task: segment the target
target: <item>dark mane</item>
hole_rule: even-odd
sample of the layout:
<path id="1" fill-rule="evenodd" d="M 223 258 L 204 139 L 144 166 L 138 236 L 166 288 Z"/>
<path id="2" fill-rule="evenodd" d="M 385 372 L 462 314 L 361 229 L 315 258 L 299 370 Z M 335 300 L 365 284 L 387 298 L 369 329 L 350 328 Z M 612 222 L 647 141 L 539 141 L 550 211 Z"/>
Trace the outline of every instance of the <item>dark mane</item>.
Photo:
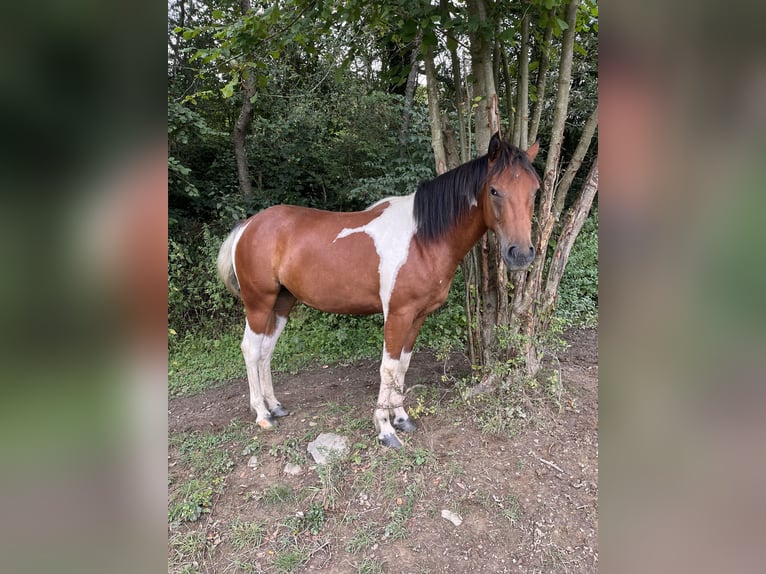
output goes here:
<path id="1" fill-rule="evenodd" d="M 428 242 L 438 239 L 445 234 L 467 214 L 472 203 L 476 202 L 479 194 L 485 186 L 488 178 L 488 155 L 483 155 L 437 177 L 419 184 L 414 199 L 414 215 L 417 225 L 416 235 L 420 240 Z M 539 179 L 526 154 L 517 147 L 502 141 L 492 171 L 493 175 L 506 169 L 519 167 Z"/>

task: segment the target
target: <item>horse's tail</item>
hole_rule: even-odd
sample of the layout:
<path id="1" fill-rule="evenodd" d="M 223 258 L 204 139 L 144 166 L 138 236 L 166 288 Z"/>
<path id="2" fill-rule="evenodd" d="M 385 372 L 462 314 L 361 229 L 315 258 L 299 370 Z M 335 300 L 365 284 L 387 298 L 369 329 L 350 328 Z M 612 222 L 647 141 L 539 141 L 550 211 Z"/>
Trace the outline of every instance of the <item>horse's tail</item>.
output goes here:
<path id="1" fill-rule="evenodd" d="M 245 222 L 241 221 L 235 225 L 235 226 L 226 238 L 221 246 L 217 259 L 217 266 L 218 274 L 220 278 L 229 291 L 239 298 L 241 298 L 239 282 L 235 270 L 233 262 L 234 251 L 233 248 L 240 236 L 240 229 Z"/>

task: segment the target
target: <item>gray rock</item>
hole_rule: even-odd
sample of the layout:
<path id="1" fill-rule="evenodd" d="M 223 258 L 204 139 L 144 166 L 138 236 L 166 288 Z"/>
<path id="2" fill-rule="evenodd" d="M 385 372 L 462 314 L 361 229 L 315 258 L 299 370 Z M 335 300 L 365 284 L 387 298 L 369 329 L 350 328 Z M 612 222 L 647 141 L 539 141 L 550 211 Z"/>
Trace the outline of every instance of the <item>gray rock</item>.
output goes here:
<path id="1" fill-rule="evenodd" d="M 291 463 L 287 463 L 283 470 L 284 473 L 289 475 L 296 476 L 302 474 L 303 470 L 301 466 Z"/>
<path id="2" fill-rule="evenodd" d="M 463 520 L 458 514 L 454 513 L 449 510 L 445 509 L 441 511 L 441 516 L 447 520 L 451 522 L 456 526 L 460 526 Z"/>
<path id="3" fill-rule="evenodd" d="M 254 455 L 249 458 L 247 465 L 250 468 L 256 468 L 258 465 L 258 461 L 257 456 Z"/>
<path id="4" fill-rule="evenodd" d="M 346 454 L 349 450 L 347 438 L 333 433 L 322 433 L 313 441 L 309 443 L 307 449 L 317 464 L 323 465 L 333 458 L 339 458 Z"/>

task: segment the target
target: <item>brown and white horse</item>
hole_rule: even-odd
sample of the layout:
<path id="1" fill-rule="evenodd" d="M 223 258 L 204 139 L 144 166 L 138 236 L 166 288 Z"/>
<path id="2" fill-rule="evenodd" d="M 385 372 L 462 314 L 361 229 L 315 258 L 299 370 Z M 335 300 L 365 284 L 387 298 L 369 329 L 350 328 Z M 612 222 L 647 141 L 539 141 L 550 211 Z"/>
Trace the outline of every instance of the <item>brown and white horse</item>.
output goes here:
<path id="1" fill-rule="evenodd" d="M 218 258 L 218 271 L 225 285 L 245 303 L 246 323 L 242 349 L 246 363 L 250 393 L 250 408 L 261 428 L 271 428 L 275 418 L 289 414 L 274 395 L 270 365 L 273 350 L 296 300 L 326 312 L 349 314 L 384 313 L 384 345 L 380 370 L 381 384 L 373 419 L 380 441 L 386 446 L 401 447 L 395 429 L 408 433 L 417 429 L 404 408 L 404 382 L 415 340 L 427 314 L 444 304 L 459 262 L 488 229 L 492 229 L 499 239 L 505 263 L 512 270 L 524 269 L 533 261 L 535 253 L 531 241 L 531 225 L 535 194 L 541 182 L 531 163 L 538 150 L 538 143 L 525 152 L 493 135 L 487 154 L 464 164 L 432 180 L 421 183 L 412 195 L 385 198 L 362 212 L 339 213 L 286 205 L 273 206 L 238 224 L 223 243 Z"/>

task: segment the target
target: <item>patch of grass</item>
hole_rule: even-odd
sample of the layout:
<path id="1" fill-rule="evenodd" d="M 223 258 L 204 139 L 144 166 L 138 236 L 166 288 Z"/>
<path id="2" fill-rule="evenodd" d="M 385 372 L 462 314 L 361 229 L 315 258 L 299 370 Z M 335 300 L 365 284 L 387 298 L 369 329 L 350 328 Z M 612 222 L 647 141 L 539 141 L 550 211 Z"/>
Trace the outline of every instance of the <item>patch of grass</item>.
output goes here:
<path id="1" fill-rule="evenodd" d="M 218 493 L 223 486 L 226 477 L 234 467 L 234 463 L 224 446 L 245 436 L 245 427 L 235 418 L 224 431 L 216 433 L 206 432 L 180 433 L 170 437 L 170 444 L 179 448 L 179 463 L 190 470 L 192 479 L 169 492 L 168 518 L 169 522 L 192 522 L 198 520 L 202 514 L 210 511 L 214 494 Z"/>
<path id="2" fill-rule="evenodd" d="M 266 530 L 263 524 L 255 521 L 243 521 L 238 518 L 231 524 L 229 538 L 233 549 L 238 551 L 244 549 L 250 549 L 259 547 L 262 543 L 266 534 Z"/>
<path id="3" fill-rule="evenodd" d="M 170 396 L 188 396 L 196 394 L 224 381 L 245 377 L 246 373 L 244 361 L 240 347 L 242 335 L 242 328 L 238 328 L 236 332 L 232 329 L 218 336 L 213 336 L 200 333 L 195 334 L 187 333 L 183 337 L 170 339 L 168 362 L 168 391 Z"/>
<path id="4" fill-rule="evenodd" d="M 277 571 L 282 574 L 286 574 L 294 571 L 305 563 L 310 557 L 309 552 L 304 548 L 295 544 L 289 544 L 287 548 L 275 553 L 273 564 Z"/>
<path id="5" fill-rule="evenodd" d="M 357 570 L 357 574 L 381 574 L 384 572 L 383 567 L 383 563 L 374 559 L 371 558 L 362 560 Z"/>
<path id="6" fill-rule="evenodd" d="M 347 553 L 354 553 L 371 548 L 377 541 L 380 531 L 379 525 L 375 522 L 359 524 L 352 537 L 347 540 L 344 548 Z"/>
<path id="7" fill-rule="evenodd" d="M 175 534 L 169 539 L 169 544 L 174 554 L 174 563 L 180 563 L 190 561 L 199 561 L 203 555 L 206 549 L 206 538 L 204 532 L 193 530 Z"/>
<path id="8" fill-rule="evenodd" d="M 275 484 L 265 488 L 261 497 L 264 502 L 268 504 L 280 504 L 290 502 L 296 500 L 296 492 L 290 487 L 283 484 Z"/>
<path id="9" fill-rule="evenodd" d="M 434 460 L 434 456 L 432 452 L 427 449 L 420 447 L 412 448 L 390 449 L 389 469 L 393 472 L 399 472 L 410 471 L 417 468 L 426 466 Z"/>
<path id="10" fill-rule="evenodd" d="M 502 514 L 513 524 L 517 524 L 523 515 L 523 509 L 517 497 L 513 494 L 509 494 L 501 504 Z"/>
<path id="11" fill-rule="evenodd" d="M 347 466 L 345 462 L 339 459 L 331 458 L 327 464 L 317 466 L 316 470 L 320 480 L 321 488 L 321 493 L 323 498 L 324 504 L 327 508 L 334 509 L 341 494 L 340 490 L 344 477 L 347 472 Z"/>
<path id="12" fill-rule="evenodd" d="M 269 449 L 269 454 L 274 457 L 281 458 L 291 463 L 300 465 L 305 464 L 306 460 L 303 449 L 302 450 L 300 442 L 297 438 L 291 437 L 285 440 L 281 443 L 273 446 Z"/>
<path id="13" fill-rule="evenodd" d="M 384 536 L 393 540 L 400 540 L 406 538 L 408 533 L 407 528 L 407 523 L 412 516 L 415 501 L 422 493 L 422 486 L 416 482 L 412 482 L 407 486 L 403 495 L 397 499 L 397 505 L 391 513 L 389 522 L 384 529 Z"/>
<path id="14" fill-rule="evenodd" d="M 205 479 L 194 479 L 182 485 L 170 495 L 170 499 L 168 509 L 168 522 L 174 522 L 178 521 L 185 522 L 192 522 L 198 520 L 203 513 L 209 513 L 211 508 L 213 495 L 216 489 L 220 485 Z"/>

